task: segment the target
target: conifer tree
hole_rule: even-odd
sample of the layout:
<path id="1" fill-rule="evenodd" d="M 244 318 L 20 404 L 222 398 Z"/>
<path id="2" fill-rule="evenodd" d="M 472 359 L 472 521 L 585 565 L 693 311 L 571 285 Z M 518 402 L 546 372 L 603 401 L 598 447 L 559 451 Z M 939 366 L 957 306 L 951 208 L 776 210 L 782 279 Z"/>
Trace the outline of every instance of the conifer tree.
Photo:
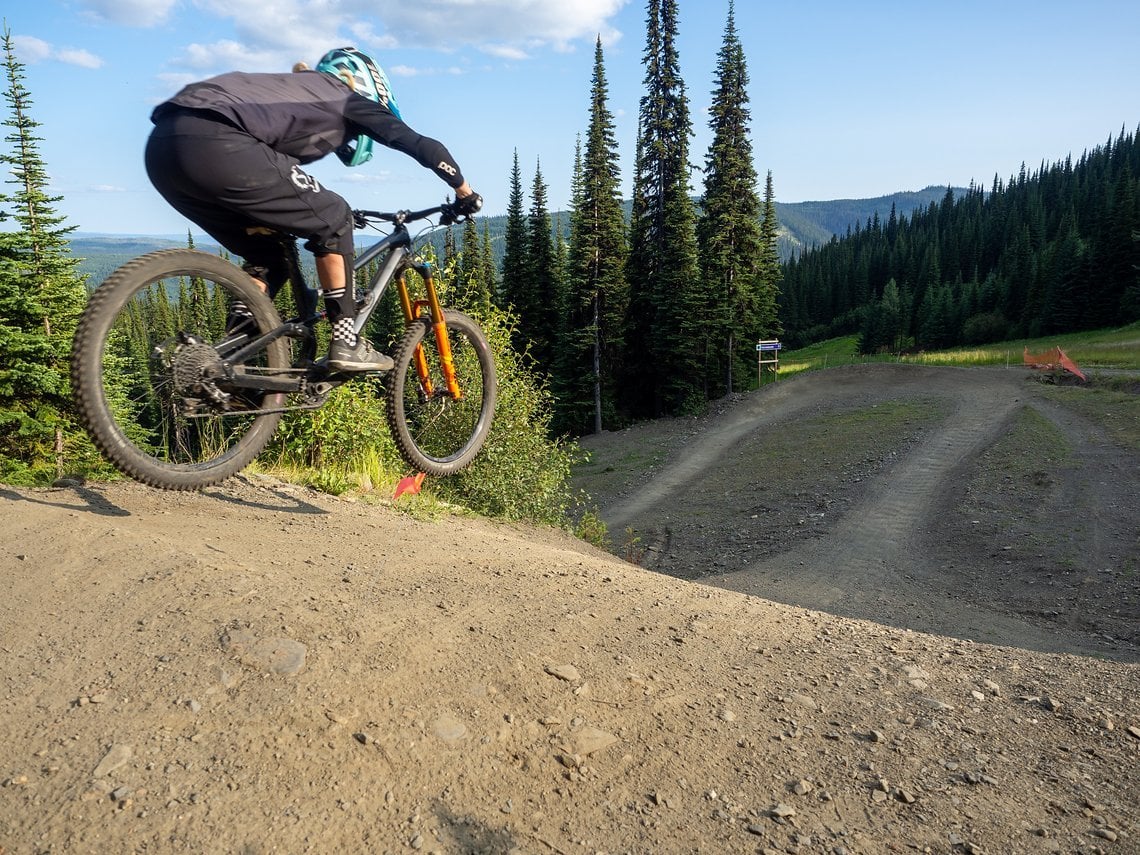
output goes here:
<path id="1" fill-rule="evenodd" d="M 487 316 L 491 303 L 492 283 L 488 282 L 486 271 L 483 261 L 483 250 L 477 224 L 475 218 L 468 218 L 464 224 L 462 235 L 462 250 L 457 271 L 456 289 L 451 301 L 454 307 L 478 318 Z"/>
<path id="2" fill-rule="evenodd" d="M 468 218 L 462 227 L 462 245 L 460 263 L 461 277 L 466 280 L 474 278 L 481 278 L 481 249 L 479 239 L 478 227 L 475 218 Z"/>
<path id="3" fill-rule="evenodd" d="M 558 317 L 557 295 L 558 276 L 552 232 L 552 220 L 548 210 L 547 190 L 539 162 L 536 166 L 531 193 L 531 205 L 526 227 L 527 231 L 525 275 L 526 284 L 523 304 L 518 306 L 524 334 L 529 340 L 533 356 L 540 370 L 548 374 L 551 372 Z"/>
<path id="4" fill-rule="evenodd" d="M 762 206 L 763 212 L 760 228 L 760 252 L 754 288 L 755 299 L 753 318 L 756 327 L 746 331 L 758 339 L 772 339 L 782 335 L 783 329 L 779 316 L 778 303 L 782 278 L 782 269 L 779 258 L 779 224 L 776 210 L 772 174 L 769 169 L 766 178 L 765 189 Z"/>
<path id="5" fill-rule="evenodd" d="M 616 397 L 628 296 L 625 269 L 627 250 L 614 122 L 609 106 L 601 38 L 597 38 L 585 151 L 576 158 L 568 265 L 567 329 L 560 349 L 562 382 L 558 399 L 559 424 L 572 433 L 600 432 L 605 421 L 614 419 L 618 408 Z"/>
<path id="6" fill-rule="evenodd" d="M 703 302 L 697 264 L 694 211 L 689 186 L 688 140 L 691 134 L 688 100 L 679 67 L 677 5 L 675 0 L 649 0 L 646 48 L 644 54 L 646 92 L 640 102 L 627 279 L 630 286 L 630 305 L 623 395 L 639 416 L 675 413 L 700 407 L 704 398 L 703 361 Z"/>
<path id="7" fill-rule="evenodd" d="M 749 135 L 748 78 L 743 49 L 735 28 L 734 4 L 730 2 L 722 46 L 719 52 L 710 116 L 713 137 L 706 158 L 704 199 L 697 229 L 702 278 L 711 295 L 706 330 L 708 351 L 706 355 L 710 396 L 733 392 L 734 376 L 744 350 L 751 356 L 757 327 L 758 272 L 762 256 L 760 225 L 760 202 L 756 193 L 757 178 Z"/>
<path id="8" fill-rule="evenodd" d="M 71 339 L 86 295 L 85 282 L 77 270 L 78 260 L 72 257 L 66 236 L 75 227 L 67 227 L 52 205 L 61 199 L 47 194 L 47 171 L 38 150 L 37 123 L 28 113 L 33 102 L 24 84 L 24 68 L 15 55 L 11 32 L 5 27 L 3 39 L 7 87 L 4 94 L 10 114 L 3 124 L 12 130 L 4 139 L 12 148 L 0 156 L 15 190 L 0 195 L 0 220 L 12 216 L 19 229 L 0 232 L 0 468 L 9 479 L 43 477 L 61 466 L 70 444 L 88 446 L 73 425 L 68 376 Z"/>
<path id="9" fill-rule="evenodd" d="M 489 222 L 485 218 L 481 235 L 480 258 L 482 270 L 482 278 L 485 283 L 489 295 L 493 297 L 499 290 L 492 240 L 490 234 Z"/>
<path id="10" fill-rule="evenodd" d="M 560 368 L 561 358 L 560 348 L 566 337 L 567 309 L 569 297 L 569 244 L 565 235 L 560 212 L 553 218 L 551 289 L 549 297 L 550 329 L 552 353 L 548 356 L 551 387 Z"/>
<path id="11" fill-rule="evenodd" d="M 454 227 L 449 227 L 444 231 L 443 242 L 443 252 L 442 265 L 444 270 L 454 270 L 458 260 L 458 250 Z"/>
<path id="12" fill-rule="evenodd" d="M 527 284 L 526 273 L 528 265 L 527 254 L 527 226 L 524 208 L 524 201 L 518 155 L 516 149 L 511 172 L 504 245 L 499 305 L 505 308 L 512 308 L 521 315 L 525 310 Z"/>

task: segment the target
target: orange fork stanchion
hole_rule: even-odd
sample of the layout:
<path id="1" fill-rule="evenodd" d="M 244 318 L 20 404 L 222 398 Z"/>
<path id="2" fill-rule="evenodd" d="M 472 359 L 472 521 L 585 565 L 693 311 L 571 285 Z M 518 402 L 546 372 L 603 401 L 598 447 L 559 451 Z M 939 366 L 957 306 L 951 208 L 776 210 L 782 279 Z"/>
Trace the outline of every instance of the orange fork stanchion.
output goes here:
<path id="1" fill-rule="evenodd" d="M 429 309 L 433 323 L 433 327 L 445 380 L 449 392 L 454 400 L 461 400 L 462 394 L 456 376 L 452 352 L 443 309 L 439 301 L 434 285 L 429 268 L 425 277 L 425 285 L 427 292 Z"/>
<path id="2" fill-rule="evenodd" d="M 418 316 L 422 308 L 429 307 L 427 302 L 423 301 L 412 302 L 407 282 L 408 270 L 398 280 L 398 292 L 402 310 L 407 324 L 411 324 Z M 430 397 L 433 393 L 433 386 L 428 369 L 427 361 L 423 351 L 422 345 L 417 345 L 414 353 L 413 360 L 424 396 Z M 425 266 L 420 272 L 427 282 L 431 282 L 429 269 Z M 434 287 L 430 287 L 429 291 L 434 292 Z"/>

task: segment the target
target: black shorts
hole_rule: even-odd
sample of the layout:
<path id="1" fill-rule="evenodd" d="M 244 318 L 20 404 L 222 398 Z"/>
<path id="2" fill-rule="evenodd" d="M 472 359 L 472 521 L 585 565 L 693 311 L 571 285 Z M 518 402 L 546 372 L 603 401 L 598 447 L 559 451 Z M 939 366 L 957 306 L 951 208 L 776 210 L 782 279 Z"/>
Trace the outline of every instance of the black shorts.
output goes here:
<path id="1" fill-rule="evenodd" d="M 347 202 L 303 171 L 296 159 L 279 153 L 221 117 L 208 111 L 179 110 L 160 117 L 146 145 L 145 164 L 151 183 L 174 208 L 251 267 L 279 268 L 281 233 L 306 240 L 306 248 L 318 255 L 340 254 L 350 266 L 353 252 L 353 226 L 351 210 Z"/>

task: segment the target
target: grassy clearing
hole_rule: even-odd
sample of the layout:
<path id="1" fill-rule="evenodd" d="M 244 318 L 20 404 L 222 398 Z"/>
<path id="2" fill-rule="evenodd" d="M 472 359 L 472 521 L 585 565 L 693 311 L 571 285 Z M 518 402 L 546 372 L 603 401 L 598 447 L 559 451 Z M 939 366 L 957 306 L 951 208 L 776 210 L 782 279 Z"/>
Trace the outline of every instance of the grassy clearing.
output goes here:
<path id="1" fill-rule="evenodd" d="M 781 354 L 780 375 L 851 364 L 885 362 L 966 367 L 999 365 L 1018 366 L 1022 364 L 1024 349 L 1039 353 L 1058 346 L 1084 370 L 1091 369 L 1140 370 L 1140 322 L 1122 328 L 1068 334 L 1032 339 L 1022 339 L 981 346 L 956 348 L 944 351 L 897 355 L 889 354 L 866 356 L 857 353 L 857 336 L 853 335 L 833 339 Z"/>
<path id="2" fill-rule="evenodd" d="M 619 432 L 618 437 L 638 436 L 637 445 L 619 441 L 611 442 L 605 437 L 585 437 L 582 441 L 583 454 L 573 468 L 573 485 L 589 495 L 610 495 L 620 485 L 633 481 L 642 473 L 652 472 L 662 465 L 691 432 L 695 421 L 679 419 L 654 421 L 650 430 L 646 424 L 628 429 L 633 433 Z"/>
<path id="3" fill-rule="evenodd" d="M 1111 440 L 1122 447 L 1140 451 L 1140 395 L 1109 388 L 1089 388 L 1077 386 L 1047 388 L 1042 393 L 1047 397 L 1077 412 L 1102 427 Z"/>
<path id="4" fill-rule="evenodd" d="M 905 445 L 909 438 L 945 418 L 944 403 L 935 399 L 911 400 L 887 400 L 876 404 L 805 419 L 772 431 L 755 434 L 743 441 L 732 458 L 731 465 L 720 469 L 709 479 L 713 508 L 722 505 L 724 493 L 737 494 L 761 482 L 767 491 L 794 492 L 800 489 L 823 492 L 836 491 L 841 483 L 849 483 L 851 472 L 880 460 L 886 452 Z"/>

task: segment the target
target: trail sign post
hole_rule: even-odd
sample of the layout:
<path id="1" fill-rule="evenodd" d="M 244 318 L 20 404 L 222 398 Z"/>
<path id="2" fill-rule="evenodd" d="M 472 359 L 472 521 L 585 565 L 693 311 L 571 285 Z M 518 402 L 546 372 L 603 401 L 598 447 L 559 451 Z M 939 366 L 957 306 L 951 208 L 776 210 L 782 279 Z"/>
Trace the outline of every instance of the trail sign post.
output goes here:
<path id="1" fill-rule="evenodd" d="M 782 346 L 779 340 L 761 340 L 757 343 L 756 348 L 758 355 L 758 382 L 761 386 L 763 382 L 763 371 L 765 365 L 771 365 L 776 378 L 778 381 L 779 359 L 779 352 Z"/>

